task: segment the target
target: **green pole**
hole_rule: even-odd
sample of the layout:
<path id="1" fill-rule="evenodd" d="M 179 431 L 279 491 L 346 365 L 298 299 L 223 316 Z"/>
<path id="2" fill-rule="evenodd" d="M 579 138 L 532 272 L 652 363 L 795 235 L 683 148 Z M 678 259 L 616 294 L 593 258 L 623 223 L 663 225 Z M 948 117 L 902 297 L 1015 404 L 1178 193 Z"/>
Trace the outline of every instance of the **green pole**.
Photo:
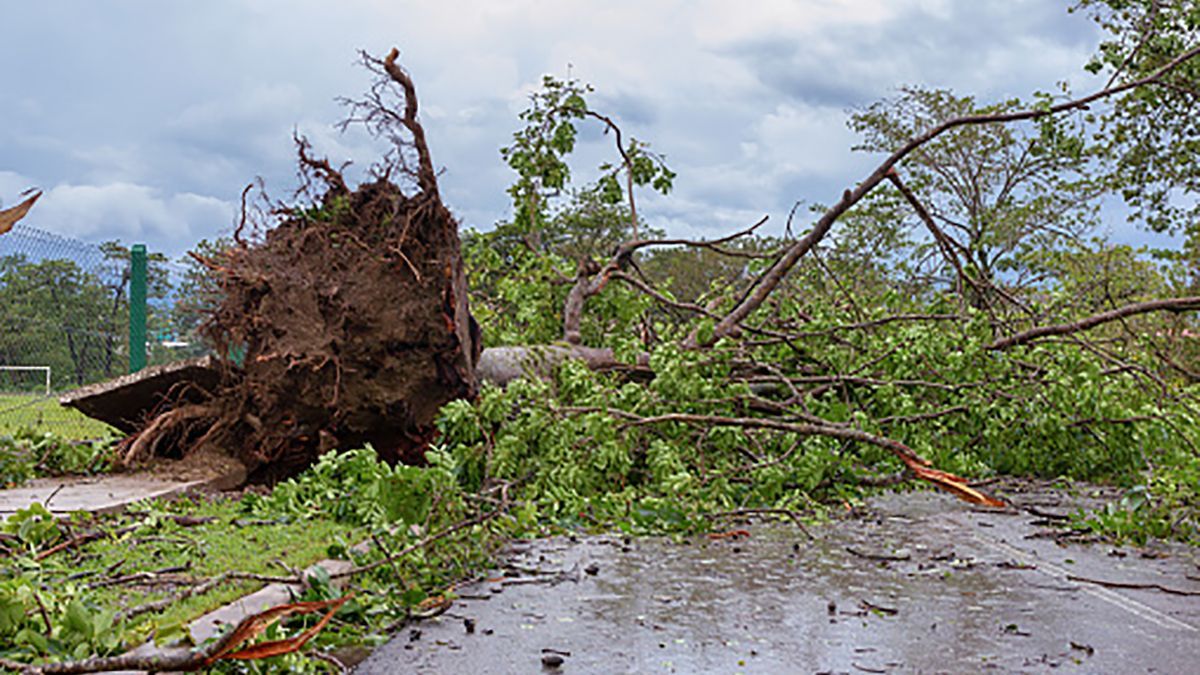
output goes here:
<path id="1" fill-rule="evenodd" d="M 129 296 L 130 300 L 129 345 L 129 373 L 137 372 L 145 367 L 147 354 L 146 325 L 147 308 L 146 304 L 147 288 L 147 252 L 144 244 L 136 244 L 131 247 L 131 267 Z"/>

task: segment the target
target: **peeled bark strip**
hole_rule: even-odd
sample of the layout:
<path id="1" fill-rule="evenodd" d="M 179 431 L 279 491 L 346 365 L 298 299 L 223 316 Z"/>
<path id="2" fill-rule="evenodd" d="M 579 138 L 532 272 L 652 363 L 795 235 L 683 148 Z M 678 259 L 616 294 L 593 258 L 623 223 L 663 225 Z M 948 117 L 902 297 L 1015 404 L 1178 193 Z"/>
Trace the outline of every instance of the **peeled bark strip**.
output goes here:
<path id="1" fill-rule="evenodd" d="M 28 212 L 36 202 L 42 195 L 40 189 L 17 205 L 9 208 L 0 210 L 0 234 L 6 233 L 12 229 L 14 225 L 27 215 Z"/>

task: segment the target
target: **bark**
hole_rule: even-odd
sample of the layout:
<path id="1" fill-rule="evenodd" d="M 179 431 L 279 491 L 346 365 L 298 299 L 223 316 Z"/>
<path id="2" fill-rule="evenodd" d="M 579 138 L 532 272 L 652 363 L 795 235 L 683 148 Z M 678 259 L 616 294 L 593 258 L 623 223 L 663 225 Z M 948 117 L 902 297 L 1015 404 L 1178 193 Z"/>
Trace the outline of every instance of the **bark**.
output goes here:
<path id="1" fill-rule="evenodd" d="M 625 366 L 616 360 L 611 349 L 598 349 L 575 344 L 557 344 L 541 346 L 513 346 L 488 348 L 483 351 L 478 363 L 476 373 L 480 381 L 503 387 L 513 380 L 523 377 L 550 378 L 557 367 L 567 360 L 578 359 L 594 370 L 614 369 Z"/>

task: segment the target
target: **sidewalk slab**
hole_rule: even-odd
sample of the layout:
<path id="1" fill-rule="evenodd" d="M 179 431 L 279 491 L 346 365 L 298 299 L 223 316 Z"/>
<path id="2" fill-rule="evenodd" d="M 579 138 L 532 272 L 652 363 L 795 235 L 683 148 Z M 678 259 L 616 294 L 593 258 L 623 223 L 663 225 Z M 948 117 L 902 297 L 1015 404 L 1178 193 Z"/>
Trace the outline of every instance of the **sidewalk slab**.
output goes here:
<path id="1" fill-rule="evenodd" d="M 55 514 L 64 515 L 80 510 L 95 513 L 103 513 L 117 511 L 132 503 L 143 500 L 171 496 L 193 489 L 223 490 L 238 486 L 245 478 L 245 472 L 234 470 L 215 476 L 182 480 L 172 480 L 144 473 L 126 474 L 110 474 L 86 477 L 73 476 L 53 478 L 39 478 L 30 481 L 22 487 L 0 490 L 0 521 L 20 510 L 28 508 L 35 503 L 40 503 Z"/>
<path id="2" fill-rule="evenodd" d="M 151 367 L 110 380 L 85 386 L 62 395 L 59 399 L 61 405 L 74 408 L 90 417 L 104 422 L 126 433 L 133 433 L 140 429 L 147 418 L 165 410 L 164 405 L 181 401 L 194 403 L 206 399 L 219 385 L 220 373 L 216 362 L 210 355 Z"/>

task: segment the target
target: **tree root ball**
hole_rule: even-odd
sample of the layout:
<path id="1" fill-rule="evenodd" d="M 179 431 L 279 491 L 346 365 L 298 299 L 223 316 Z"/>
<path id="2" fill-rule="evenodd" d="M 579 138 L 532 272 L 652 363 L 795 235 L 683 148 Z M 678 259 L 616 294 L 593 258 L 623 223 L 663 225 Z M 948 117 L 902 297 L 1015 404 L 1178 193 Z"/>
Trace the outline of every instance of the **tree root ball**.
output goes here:
<path id="1" fill-rule="evenodd" d="M 396 184 L 380 178 L 349 193 L 340 180 L 333 180 L 318 207 L 292 210 L 257 244 L 241 243 L 208 265 L 219 275 L 222 298 L 203 330 L 224 360 L 224 382 L 212 399 L 202 404 L 213 424 L 201 433 L 195 430 L 194 417 L 176 411 L 176 417 L 194 423 L 185 434 L 193 447 L 211 442 L 233 454 L 258 475 L 286 475 L 305 467 L 326 450 L 371 444 L 385 460 L 418 464 L 433 433 L 436 413 L 446 401 L 476 395 L 475 364 L 481 339 L 469 310 L 456 221 L 434 192 L 424 191 L 408 198 Z M 142 435 L 182 434 L 168 424 L 147 426 Z M 132 447 L 157 447 L 143 436 Z"/>

